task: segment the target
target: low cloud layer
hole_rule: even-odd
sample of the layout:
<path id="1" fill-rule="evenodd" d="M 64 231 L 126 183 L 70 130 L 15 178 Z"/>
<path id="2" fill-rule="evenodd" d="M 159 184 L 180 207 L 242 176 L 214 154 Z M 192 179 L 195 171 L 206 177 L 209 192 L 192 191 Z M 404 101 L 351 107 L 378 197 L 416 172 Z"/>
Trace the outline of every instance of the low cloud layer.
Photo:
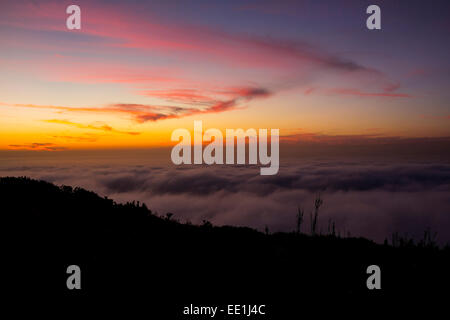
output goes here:
<path id="1" fill-rule="evenodd" d="M 320 193 L 325 201 L 320 213 L 319 226 L 322 232 L 327 232 L 329 221 L 334 221 L 340 233 L 367 237 L 381 242 L 395 232 L 409 235 L 419 239 L 427 228 L 437 232 L 440 243 L 450 242 L 450 164 L 411 163 L 328 161 L 306 161 L 301 163 L 285 165 L 277 176 L 260 176 L 257 167 L 241 166 L 214 166 L 168 167 L 141 165 L 130 166 L 114 165 L 109 166 L 93 164 L 88 166 L 16 166 L 0 167 L 0 176 L 15 176 L 24 175 L 56 183 L 83 187 L 108 196 L 119 202 L 138 200 L 146 203 L 148 207 L 160 214 L 171 212 L 180 220 L 200 223 L 205 219 L 219 225 L 227 224 L 249 226 L 262 230 L 267 225 L 271 231 L 292 231 L 295 227 L 295 216 L 298 205 L 304 208 L 306 219 L 303 231 L 308 232 L 309 216 L 315 196 Z"/>

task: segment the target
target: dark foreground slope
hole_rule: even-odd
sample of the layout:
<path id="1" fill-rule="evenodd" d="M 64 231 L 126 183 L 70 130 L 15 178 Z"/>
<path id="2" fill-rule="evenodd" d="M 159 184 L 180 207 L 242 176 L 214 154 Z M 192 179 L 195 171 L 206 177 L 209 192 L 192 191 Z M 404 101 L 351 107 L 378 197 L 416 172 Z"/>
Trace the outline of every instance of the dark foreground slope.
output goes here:
<path id="1" fill-rule="evenodd" d="M 283 233 L 267 235 L 248 228 L 201 226 L 193 226 L 155 216 L 144 206 L 137 204 L 118 204 L 83 189 L 57 186 L 46 182 L 20 178 L 0 178 L 0 201 L 2 228 L 6 237 L 7 258 L 2 262 L 9 270 L 5 277 L 13 283 L 16 295 L 21 298 L 46 299 L 76 301 L 99 301 L 106 298 L 140 301 L 152 312 L 164 312 L 170 319 L 182 318 L 183 306 L 193 304 L 211 305 L 242 304 L 265 304 L 275 320 L 280 313 L 301 313 L 308 307 L 307 300 L 346 299 L 350 301 L 365 299 L 380 300 L 402 297 L 441 296 L 448 291 L 450 266 L 449 251 L 431 247 L 407 246 L 400 248 L 377 244 L 365 239 L 299 235 Z M 81 266 L 82 275 L 82 290 L 68 290 L 66 286 L 66 268 L 73 264 Z M 382 290 L 368 290 L 366 286 L 366 268 L 373 264 L 380 266 Z"/>

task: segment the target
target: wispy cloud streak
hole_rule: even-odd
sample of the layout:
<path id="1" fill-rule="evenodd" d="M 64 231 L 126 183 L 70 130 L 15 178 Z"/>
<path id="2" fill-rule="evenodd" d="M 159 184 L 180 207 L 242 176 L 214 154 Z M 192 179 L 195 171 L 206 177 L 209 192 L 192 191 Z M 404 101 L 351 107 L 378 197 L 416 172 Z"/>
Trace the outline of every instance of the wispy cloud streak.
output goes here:
<path id="1" fill-rule="evenodd" d="M 38 143 L 34 142 L 36 143 L 26 144 L 21 145 L 13 144 L 12 144 L 8 146 L 12 149 L 29 150 L 42 151 L 59 151 L 67 149 L 64 147 L 58 146 L 53 143 Z"/>
<path id="2" fill-rule="evenodd" d="M 189 107 L 137 104 L 119 103 L 111 104 L 101 107 L 78 107 L 45 105 L 23 104 L 12 104 L 0 102 L 0 106 L 9 106 L 25 108 L 47 109 L 64 112 L 99 113 L 122 114 L 130 115 L 134 121 L 141 123 L 149 121 L 155 121 L 167 119 L 172 119 L 201 114 L 218 113 L 233 110 L 256 98 L 266 98 L 272 94 L 266 89 L 262 88 L 256 88 L 246 87 L 244 88 L 232 88 L 220 93 L 228 97 L 225 99 L 219 99 L 207 96 L 202 96 L 195 93 L 186 94 L 186 91 L 162 92 L 152 92 L 147 94 L 155 95 L 173 102 L 183 100 L 183 104 L 194 104 L 199 99 L 203 99 L 203 107 Z M 46 122 L 64 124 L 87 129 L 92 129 L 131 134 L 139 134 L 132 132 L 120 132 L 111 128 L 106 125 L 100 126 L 78 124 L 65 120 L 46 120 Z"/>
<path id="3" fill-rule="evenodd" d="M 115 129 L 110 126 L 105 124 L 97 125 L 93 124 L 89 124 L 87 125 L 70 121 L 66 120 L 56 119 L 51 119 L 49 120 L 43 120 L 44 122 L 56 124 L 66 125 L 71 126 L 82 129 L 87 129 L 104 131 L 114 133 L 124 134 L 131 135 L 138 135 L 141 133 L 139 132 L 134 132 L 122 131 Z"/>

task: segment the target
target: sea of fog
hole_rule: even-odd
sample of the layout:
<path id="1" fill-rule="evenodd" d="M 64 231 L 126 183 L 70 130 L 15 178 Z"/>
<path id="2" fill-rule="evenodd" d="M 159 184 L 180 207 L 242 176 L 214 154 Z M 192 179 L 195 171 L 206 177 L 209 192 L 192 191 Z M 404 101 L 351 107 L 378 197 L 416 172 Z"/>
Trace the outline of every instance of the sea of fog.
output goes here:
<path id="1" fill-rule="evenodd" d="M 79 186 L 121 202 L 136 200 L 145 203 L 154 212 L 161 215 L 171 212 L 177 220 L 198 223 L 207 220 L 217 225 L 251 226 L 263 231 L 267 225 L 270 232 L 295 230 L 297 207 L 305 209 L 305 220 L 302 231 L 309 233 L 309 215 L 313 209 L 314 199 L 320 194 L 324 202 L 319 213 L 319 230 L 327 234 L 329 225 L 334 222 L 341 235 L 362 236 L 381 242 L 396 232 L 420 239 L 427 228 L 437 233 L 439 243 L 450 242 L 450 162 L 435 160 L 387 160 L 383 158 L 347 159 L 343 157 L 292 157 L 281 161 L 279 173 L 273 176 L 260 176 L 258 166 L 195 165 L 187 166 L 175 166 L 170 161 L 170 151 L 162 149 L 151 151 L 133 151 L 35 152 L 4 152 L 0 158 L 0 176 L 26 176 L 51 182 L 60 185 Z"/>

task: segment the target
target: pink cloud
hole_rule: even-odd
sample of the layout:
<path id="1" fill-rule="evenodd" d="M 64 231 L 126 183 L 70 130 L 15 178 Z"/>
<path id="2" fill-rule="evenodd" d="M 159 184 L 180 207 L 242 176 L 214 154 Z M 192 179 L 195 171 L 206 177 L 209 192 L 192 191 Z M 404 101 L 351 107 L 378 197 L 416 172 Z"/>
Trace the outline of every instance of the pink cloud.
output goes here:
<path id="1" fill-rule="evenodd" d="M 202 96 L 206 104 L 202 107 L 187 107 L 158 105 L 136 104 L 119 103 L 111 104 L 100 107 L 77 107 L 65 106 L 43 105 L 25 104 L 15 103 L 15 104 L 0 102 L 0 106 L 8 106 L 24 108 L 47 109 L 62 112 L 95 113 L 123 114 L 130 116 L 132 120 L 140 123 L 150 121 L 179 118 L 200 114 L 216 113 L 234 110 L 239 107 L 244 103 L 256 98 L 267 98 L 271 93 L 263 88 L 252 88 L 244 87 L 242 88 L 235 88 L 231 89 L 234 95 L 223 100 Z M 108 126 L 102 126 L 86 125 L 75 123 L 65 120 L 45 120 L 48 122 L 70 125 L 81 128 L 102 130 L 120 133 L 133 134 L 138 134 L 140 133 L 118 131 Z M 195 93 L 190 95 L 182 95 L 183 103 L 191 103 L 198 98 Z M 169 93 L 162 96 L 173 99 L 173 95 Z M 175 94 L 175 100 L 180 100 L 179 96 Z"/>
<path id="2" fill-rule="evenodd" d="M 336 88 L 338 89 L 333 89 L 329 91 L 331 94 L 346 95 L 365 97 L 383 97 L 398 98 L 402 98 L 411 97 L 411 95 L 402 93 L 393 93 L 389 91 L 379 92 L 365 92 L 358 89 Z"/>
<path id="3" fill-rule="evenodd" d="M 307 88 L 304 92 L 305 95 L 310 95 L 313 93 L 319 93 L 330 95 L 357 96 L 360 97 L 375 97 L 398 98 L 408 98 L 412 97 L 410 94 L 394 92 L 401 87 L 399 83 L 394 84 L 389 84 L 387 85 L 379 91 L 367 91 L 357 88 Z"/>
<path id="4" fill-rule="evenodd" d="M 81 3 L 83 19 L 83 25 L 78 34 L 102 37 L 110 41 L 96 41 L 92 47 L 121 48 L 136 48 L 148 50 L 156 50 L 163 53 L 183 54 L 192 53 L 189 57 L 202 60 L 206 58 L 224 64 L 246 67 L 269 68 L 288 68 L 294 65 L 311 64 L 321 67 L 345 71 L 370 71 L 370 69 L 351 61 L 330 54 L 301 42 L 258 37 L 242 34 L 234 34 L 202 26 L 184 25 L 163 21 L 157 16 L 143 17 L 136 14 L 137 8 L 117 3 L 99 7 L 95 2 Z M 65 10 L 65 3 L 48 2 L 37 5 L 19 2 L 8 7 L 6 17 L 2 23 L 8 25 L 35 30 L 66 31 L 64 22 Z"/>
<path id="5" fill-rule="evenodd" d="M 237 92 L 230 91 L 228 99 L 217 98 L 213 95 L 225 95 L 226 92 L 207 93 L 213 90 L 208 77 L 204 78 L 183 65 L 192 63 L 213 63 L 217 70 L 227 70 L 231 65 L 240 75 L 251 69 L 263 70 L 274 82 L 269 91 L 273 92 L 285 86 L 305 85 L 303 80 L 323 71 L 344 76 L 343 80 L 376 79 L 380 91 L 371 92 L 360 89 L 337 88 L 326 92 L 314 89 L 306 89 L 305 94 L 318 93 L 371 97 L 409 97 L 409 95 L 395 92 L 400 86 L 396 83 L 392 84 L 381 72 L 304 42 L 232 33 L 205 26 L 188 25 L 162 19 L 152 15 L 145 17 L 140 15 L 139 4 L 129 5 L 114 3 L 102 6 L 94 2 L 81 2 L 83 21 L 82 27 L 73 43 L 66 39 L 67 47 L 56 44 L 50 40 L 45 43 L 39 39 L 30 39 L 26 43 L 28 50 L 48 45 L 59 53 L 39 63 L 35 61 L 25 61 L 23 65 L 30 65 L 30 69 L 42 68 L 34 72 L 42 76 L 61 81 L 70 81 L 90 83 L 120 83 L 139 89 L 138 94 L 155 97 L 177 103 L 194 103 L 212 107 L 202 112 L 211 112 L 215 110 L 230 110 L 235 106 L 237 97 L 241 102 L 246 99 L 267 97 L 267 93 Z M 64 22 L 65 4 L 50 2 L 35 5 L 28 3 L 18 2 L 9 7 L 5 19 L 1 23 L 31 30 L 66 31 Z M 76 53 L 108 53 L 112 52 L 160 55 L 178 62 L 164 69 L 133 62 L 129 59 L 126 63 L 119 63 L 114 59 L 90 60 L 79 55 L 70 55 L 71 50 Z M 140 116 L 140 119 L 161 119 L 165 117 L 174 117 L 174 114 L 151 113 Z M 286 77 L 292 77 L 294 84 L 285 84 Z M 240 78 L 243 83 L 249 83 L 253 79 Z M 153 85 L 158 85 L 158 90 L 148 90 Z M 15 39 L 10 39 L 10 44 L 15 46 Z M 79 46 L 79 41 L 84 41 L 83 46 Z"/>

